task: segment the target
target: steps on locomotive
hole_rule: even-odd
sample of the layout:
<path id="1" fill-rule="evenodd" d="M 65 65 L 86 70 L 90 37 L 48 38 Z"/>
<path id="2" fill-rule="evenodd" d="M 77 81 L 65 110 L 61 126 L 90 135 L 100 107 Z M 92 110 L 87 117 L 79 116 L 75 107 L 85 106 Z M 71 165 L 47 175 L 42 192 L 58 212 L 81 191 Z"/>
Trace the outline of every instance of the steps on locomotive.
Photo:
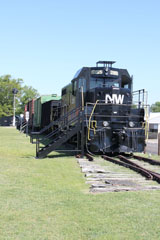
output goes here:
<path id="1" fill-rule="evenodd" d="M 49 139 L 51 140 L 48 144 L 43 147 L 42 146 L 38 152 L 37 151 L 37 156 L 38 158 L 42 158 L 46 157 L 49 153 L 55 150 L 61 146 L 62 144 L 66 142 L 72 137 L 80 130 L 80 126 L 77 124 L 69 128 L 64 132 L 62 132 L 54 138 L 53 139 Z"/>
<path id="2" fill-rule="evenodd" d="M 42 147 L 46 146 L 45 147 L 51 144 L 56 141 L 55 138 L 56 140 L 55 136 L 54 138 L 49 138 L 45 137 L 48 135 L 46 134 L 43 134 L 39 135 L 39 143 L 43 145 L 44 145 L 44 146 L 39 148 L 44 148 Z M 60 134 L 57 138 L 62 138 L 62 137 Z M 68 134 L 65 132 L 67 131 L 63 132 L 63 134 Z"/>

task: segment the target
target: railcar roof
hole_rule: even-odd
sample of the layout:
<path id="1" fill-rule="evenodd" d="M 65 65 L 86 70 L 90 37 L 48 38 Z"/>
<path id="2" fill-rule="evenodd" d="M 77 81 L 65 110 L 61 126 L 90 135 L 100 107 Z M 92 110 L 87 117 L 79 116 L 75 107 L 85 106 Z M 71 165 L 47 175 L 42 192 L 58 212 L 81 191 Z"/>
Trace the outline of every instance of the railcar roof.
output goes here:
<path id="1" fill-rule="evenodd" d="M 49 95 L 43 95 L 37 99 L 35 100 L 39 100 L 41 103 L 42 104 L 49 101 L 54 100 L 59 100 L 62 98 L 59 96 L 56 95 L 58 94 L 53 94 Z"/>

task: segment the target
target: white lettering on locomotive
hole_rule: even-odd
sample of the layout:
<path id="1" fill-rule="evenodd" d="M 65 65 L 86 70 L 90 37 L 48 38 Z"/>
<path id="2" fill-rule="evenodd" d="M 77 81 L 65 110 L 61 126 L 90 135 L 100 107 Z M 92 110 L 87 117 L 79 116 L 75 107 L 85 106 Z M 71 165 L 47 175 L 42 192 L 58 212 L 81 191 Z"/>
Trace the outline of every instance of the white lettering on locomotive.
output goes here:
<path id="1" fill-rule="evenodd" d="M 124 95 L 118 94 L 120 95 L 114 94 L 112 94 L 112 98 L 109 94 L 106 94 L 105 101 L 105 103 L 119 104 L 123 104 L 124 99 Z"/>

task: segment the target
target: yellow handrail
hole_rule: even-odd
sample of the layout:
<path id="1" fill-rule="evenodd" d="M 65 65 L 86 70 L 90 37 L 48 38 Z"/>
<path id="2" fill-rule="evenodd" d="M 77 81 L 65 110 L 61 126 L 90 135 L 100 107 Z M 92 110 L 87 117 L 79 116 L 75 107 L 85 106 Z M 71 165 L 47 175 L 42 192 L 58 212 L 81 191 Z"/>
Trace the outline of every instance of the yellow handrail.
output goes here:
<path id="1" fill-rule="evenodd" d="M 149 122 L 148 109 L 146 105 L 145 112 L 145 136 L 147 141 L 148 139 L 148 134 L 149 126 Z"/>
<path id="2" fill-rule="evenodd" d="M 81 94 L 82 106 L 82 112 L 84 109 L 84 99 L 83 86 L 81 86 Z"/>
<path id="3" fill-rule="evenodd" d="M 91 140 L 90 137 L 90 129 L 91 119 L 97 104 L 99 101 L 100 100 L 97 100 L 93 108 L 89 119 L 88 132 L 88 140 L 90 141 Z"/>
<path id="4" fill-rule="evenodd" d="M 94 136 L 96 134 L 97 122 L 96 120 L 92 120 L 91 123 L 91 127 L 94 131 Z"/>

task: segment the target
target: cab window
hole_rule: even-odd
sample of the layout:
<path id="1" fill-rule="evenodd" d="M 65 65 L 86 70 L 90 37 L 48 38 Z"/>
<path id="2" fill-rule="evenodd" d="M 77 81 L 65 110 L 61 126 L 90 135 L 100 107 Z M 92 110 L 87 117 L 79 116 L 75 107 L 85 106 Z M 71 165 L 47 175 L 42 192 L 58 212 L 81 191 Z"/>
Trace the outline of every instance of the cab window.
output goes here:
<path id="1" fill-rule="evenodd" d="M 77 82 L 78 81 L 74 80 L 72 82 L 72 95 L 75 96 L 76 96 L 76 88 Z"/>
<path id="2" fill-rule="evenodd" d="M 78 87 L 80 90 L 82 86 L 83 88 L 83 92 L 86 92 L 86 79 L 84 78 L 79 78 L 78 83 Z"/>
<path id="3" fill-rule="evenodd" d="M 129 88 L 129 84 L 124 84 L 123 88 L 128 89 Z"/>
<path id="4" fill-rule="evenodd" d="M 115 87 L 119 88 L 119 82 L 109 81 L 108 79 L 100 78 L 91 78 L 90 83 L 90 89 L 99 88 L 108 88 Z"/>
<path id="5" fill-rule="evenodd" d="M 131 87 L 131 79 L 127 77 L 124 75 L 123 75 L 121 79 L 121 87 L 126 89 L 130 89 Z"/>

